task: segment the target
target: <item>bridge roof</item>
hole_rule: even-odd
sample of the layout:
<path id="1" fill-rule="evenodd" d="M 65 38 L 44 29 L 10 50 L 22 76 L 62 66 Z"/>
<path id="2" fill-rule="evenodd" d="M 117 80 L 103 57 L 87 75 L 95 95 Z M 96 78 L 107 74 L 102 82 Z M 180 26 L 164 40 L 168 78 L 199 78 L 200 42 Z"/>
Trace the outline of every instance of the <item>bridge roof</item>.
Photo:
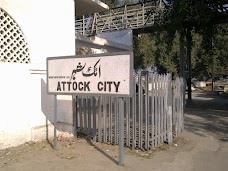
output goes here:
<path id="1" fill-rule="evenodd" d="M 80 16 L 84 15 L 91 14 L 98 12 L 101 12 L 110 8 L 109 7 L 108 5 L 104 3 L 99 0 L 75 0 L 76 8 L 75 7 L 76 11 L 76 16 Z"/>

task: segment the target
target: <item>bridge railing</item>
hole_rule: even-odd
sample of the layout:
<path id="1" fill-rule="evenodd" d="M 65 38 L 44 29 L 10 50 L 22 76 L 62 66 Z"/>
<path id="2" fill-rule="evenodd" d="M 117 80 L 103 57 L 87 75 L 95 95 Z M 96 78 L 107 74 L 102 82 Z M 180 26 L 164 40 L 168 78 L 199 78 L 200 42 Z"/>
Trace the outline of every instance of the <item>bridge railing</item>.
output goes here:
<path id="1" fill-rule="evenodd" d="M 80 34 L 82 35 L 89 36 L 101 33 L 119 30 L 126 29 L 136 29 L 144 27 L 148 27 L 154 25 L 156 14 L 157 16 L 160 9 L 161 11 L 161 5 L 153 2 L 148 3 L 132 5 L 130 6 L 124 6 L 123 8 L 113 9 L 108 12 L 110 13 L 102 14 L 96 13 L 92 16 L 87 17 L 83 16 L 75 21 L 76 34 Z"/>

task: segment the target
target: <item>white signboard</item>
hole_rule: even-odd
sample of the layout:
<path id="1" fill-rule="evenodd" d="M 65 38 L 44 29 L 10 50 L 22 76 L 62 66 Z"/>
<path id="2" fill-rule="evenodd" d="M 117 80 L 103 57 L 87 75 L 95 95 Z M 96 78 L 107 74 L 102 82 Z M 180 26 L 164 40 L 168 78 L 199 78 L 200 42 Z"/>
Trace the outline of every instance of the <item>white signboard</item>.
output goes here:
<path id="1" fill-rule="evenodd" d="M 133 57 L 132 53 L 128 52 L 123 53 L 105 54 L 90 55 L 82 56 L 77 56 L 57 57 L 47 58 L 47 74 L 48 94 L 75 94 L 98 95 L 106 95 L 127 96 L 131 96 L 132 92 L 131 85 L 133 70 Z"/>

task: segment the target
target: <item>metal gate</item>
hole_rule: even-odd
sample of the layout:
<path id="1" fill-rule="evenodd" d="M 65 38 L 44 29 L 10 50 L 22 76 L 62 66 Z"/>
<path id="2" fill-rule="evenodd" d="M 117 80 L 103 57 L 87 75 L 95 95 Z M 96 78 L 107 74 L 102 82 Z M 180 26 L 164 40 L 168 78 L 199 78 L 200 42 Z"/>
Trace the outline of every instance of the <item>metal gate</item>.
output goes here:
<path id="1" fill-rule="evenodd" d="M 160 75 L 146 71 L 143 71 L 135 76 L 135 92 L 133 97 L 128 98 L 124 98 L 124 136 L 125 146 L 135 149 L 147 150 L 152 149 L 166 142 L 171 143 L 172 141 L 173 128 L 175 125 L 175 135 L 179 134 L 183 129 L 183 95 L 181 86 L 183 86 L 183 79 L 177 79 L 173 84 L 172 82 L 170 74 L 164 75 Z M 84 133 L 95 141 L 110 144 L 118 144 L 118 116 L 119 118 L 118 106 L 119 106 L 117 97 L 102 97 L 80 96 L 73 97 L 74 119 L 74 125 L 76 129 L 76 132 L 80 132 Z"/>

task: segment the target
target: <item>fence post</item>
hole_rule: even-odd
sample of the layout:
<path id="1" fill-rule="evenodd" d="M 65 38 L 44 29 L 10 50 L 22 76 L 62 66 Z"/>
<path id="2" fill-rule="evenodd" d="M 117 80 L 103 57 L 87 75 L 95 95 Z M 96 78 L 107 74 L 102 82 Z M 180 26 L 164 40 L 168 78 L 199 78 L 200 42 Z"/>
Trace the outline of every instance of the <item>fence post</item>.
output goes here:
<path id="1" fill-rule="evenodd" d="M 108 26 L 110 31 L 111 29 L 111 25 L 112 17 L 111 19 L 112 14 L 111 13 L 111 9 L 109 12 L 109 21 Z"/>
<path id="2" fill-rule="evenodd" d="M 101 111 L 102 113 L 101 108 L 101 104 L 102 106 L 101 101 L 101 97 L 99 97 L 98 102 L 98 142 L 101 142 L 102 139 L 101 134 L 102 130 L 101 129 Z"/>
<path id="3" fill-rule="evenodd" d="M 142 8 L 142 13 L 143 25 L 144 26 L 145 22 L 144 19 L 145 21 L 144 16 L 145 10 L 144 6 L 144 2 Z"/>
<path id="4" fill-rule="evenodd" d="M 85 35 L 85 29 L 86 25 L 85 20 L 85 15 L 83 15 L 82 21 L 83 19 L 82 24 L 83 22 L 82 26 L 83 24 L 82 30 L 83 28 L 83 32 L 82 35 L 86 36 Z"/>
<path id="5" fill-rule="evenodd" d="M 168 106 L 167 121 L 168 135 L 168 144 L 171 144 L 172 142 L 172 107 L 170 106 Z"/>
<path id="6" fill-rule="evenodd" d="M 125 21 L 124 26 L 125 30 L 127 27 L 127 5 L 125 5 L 124 16 L 124 23 Z"/>
<path id="7" fill-rule="evenodd" d="M 96 114 L 97 116 L 96 112 L 97 114 L 96 109 L 96 100 L 94 96 L 92 99 L 93 113 L 93 141 L 97 140 L 96 139 L 97 128 L 96 125 L 97 125 L 96 122 Z"/>
<path id="8" fill-rule="evenodd" d="M 77 137 L 77 129 L 78 125 L 77 110 L 77 97 L 74 95 L 72 95 L 72 101 L 73 115 L 73 132 L 75 137 Z"/>
<path id="9" fill-rule="evenodd" d="M 168 81 L 169 79 L 168 90 L 168 99 L 167 104 L 168 102 L 167 106 L 168 104 L 167 119 L 167 128 L 168 134 L 167 132 L 168 140 L 168 144 L 171 144 L 172 142 L 172 100 L 173 96 L 172 89 L 172 80 L 170 75 L 169 76 L 169 77 Z"/>

